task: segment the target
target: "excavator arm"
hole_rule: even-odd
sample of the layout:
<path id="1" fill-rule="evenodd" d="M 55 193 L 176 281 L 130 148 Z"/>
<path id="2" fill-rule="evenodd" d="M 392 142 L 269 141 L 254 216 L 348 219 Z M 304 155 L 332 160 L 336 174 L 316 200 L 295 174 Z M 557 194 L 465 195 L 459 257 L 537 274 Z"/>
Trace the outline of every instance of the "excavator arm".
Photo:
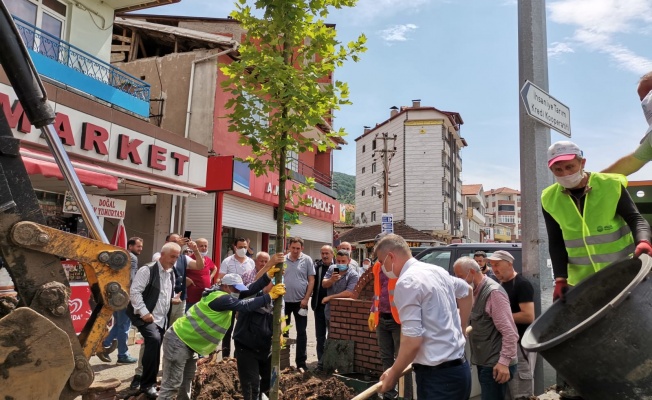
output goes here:
<path id="1" fill-rule="evenodd" d="M 54 113 L 47 101 L 46 93 L 24 45 L 4 4 L 0 0 L 0 62 L 32 125 L 41 129 L 69 187 L 94 238 L 83 237 L 48 227 L 20 155 L 20 140 L 14 137 L 4 113 L 0 111 L 0 254 L 18 293 L 17 308 L 4 307 L 6 315 L 0 314 L 0 398 L 27 399 L 73 399 L 88 389 L 93 381 L 94 374 L 88 361 L 106 334 L 106 325 L 115 310 L 124 309 L 128 304 L 130 258 L 126 250 L 109 244 L 53 127 Z M 62 258 L 77 260 L 84 266 L 95 307 L 89 320 L 79 336 L 75 333 L 69 309 L 70 286 L 61 262 Z"/>

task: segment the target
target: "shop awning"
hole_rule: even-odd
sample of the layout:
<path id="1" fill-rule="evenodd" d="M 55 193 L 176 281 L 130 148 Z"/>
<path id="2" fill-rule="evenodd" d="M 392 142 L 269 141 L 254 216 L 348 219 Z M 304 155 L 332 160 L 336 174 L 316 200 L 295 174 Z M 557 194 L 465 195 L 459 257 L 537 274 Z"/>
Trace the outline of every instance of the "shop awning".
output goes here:
<path id="1" fill-rule="evenodd" d="M 117 177 L 97 172 L 82 169 L 75 166 L 75 170 L 79 179 L 82 184 L 110 190 L 114 191 L 118 189 L 118 183 L 119 179 Z M 22 160 L 29 175 L 34 175 L 38 174 L 47 177 L 53 177 L 63 181 L 64 178 L 57 164 L 53 161 L 52 162 L 38 159 L 23 154 L 21 149 Z"/>
<path id="2" fill-rule="evenodd" d="M 184 185 L 162 181 L 154 178 L 150 178 L 132 173 L 125 172 L 120 170 L 104 167 L 78 161 L 71 161 L 82 183 L 112 190 L 118 190 L 118 183 L 123 182 L 137 186 L 147 188 L 154 192 L 186 196 L 191 195 L 195 196 L 202 195 L 206 195 L 206 192 Z M 52 167 L 44 171 L 51 175 L 47 175 L 38 170 L 34 170 L 34 173 L 56 178 L 63 179 L 60 171 L 52 155 L 47 153 L 24 148 L 20 148 L 20 152 L 29 173 L 33 173 L 29 170 L 28 162 L 34 164 L 44 164 L 49 163 Z M 112 187 L 100 185 L 100 176 L 106 183 L 108 179 L 113 179 L 114 183 Z M 88 177 L 88 181 L 84 180 Z"/>

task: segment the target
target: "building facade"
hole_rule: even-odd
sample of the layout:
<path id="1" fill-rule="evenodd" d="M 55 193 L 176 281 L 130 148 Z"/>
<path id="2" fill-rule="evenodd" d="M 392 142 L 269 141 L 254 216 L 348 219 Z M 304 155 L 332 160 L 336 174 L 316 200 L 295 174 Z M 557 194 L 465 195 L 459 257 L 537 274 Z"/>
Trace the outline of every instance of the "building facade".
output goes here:
<path id="1" fill-rule="evenodd" d="M 470 184 L 468 185 L 462 185 L 462 196 L 465 209 L 465 214 L 463 220 L 463 237 L 467 242 L 476 243 L 484 242 L 485 234 L 484 227 L 486 223 L 485 213 L 486 213 L 484 192 L 482 184 Z"/>
<path id="2" fill-rule="evenodd" d="M 388 213 L 392 214 L 394 221 L 400 221 L 417 230 L 429 233 L 438 241 L 447 242 L 462 236 L 464 209 L 461 178 L 462 164 L 460 150 L 468 144 L 460 135 L 460 127 L 463 122 L 459 113 L 439 110 L 433 107 L 422 107 L 419 101 L 414 100 L 411 107 L 391 110 L 390 118 L 365 131 L 356 141 L 356 212 L 355 225 L 361 227 L 380 224 L 385 199 Z M 387 157 L 388 178 L 385 186 L 385 161 Z"/>
<path id="3" fill-rule="evenodd" d="M 242 160 L 251 155 L 251 148 L 239 144 L 239 133 L 229 131 L 226 103 L 232 95 L 220 85 L 226 79 L 220 68 L 237 60 L 237 49 L 246 34 L 238 22 L 231 19 L 144 15 L 129 15 L 116 19 L 115 33 L 125 37 L 134 37 L 142 46 L 124 55 L 123 61 L 116 64 L 136 76 L 144 76 L 151 85 L 152 97 L 161 100 L 150 107 L 150 112 L 157 115 L 156 120 L 163 127 L 208 147 L 210 156 L 206 167 L 207 183 L 200 189 L 209 193 L 206 197 L 188 199 L 185 204 L 184 225 L 196 237 L 206 237 L 212 247 L 211 255 L 217 261 L 229 255 L 233 239 L 240 237 L 250 238 L 253 249 L 272 253 L 278 250 L 275 246 L 277 215 L 274 207 L 278 205 L 278 175 L 269 173 L 265 176 L 257 177 Z M 333 223 L 340 221 L 341 208 L 337 202 L 332 180 L 332 150 L 320 151 L 315 147 L 312 151 L 299 154 L 288 154 L 287 171 L 291 178 L 288 185 L 305 182 L 307 177 L 315 179 L 315 188 L 305 193 L 312 201 L 311 207 L 301 207 L 301 224 L 292 227 L 289 236 L 302 236 L 306 242 L 304 251 L 312 257 L 318 257 L 321 246 L 333 242 Z M 305 137 L 320 133 L 326 126 L 304 133 Z"/>
<path id="4" fill-rule="evenodd" d="M 520 191 L 505 187 L 497 188 L 484 192 L 486 204 L 487 219 L 488 225 L 485 227 L 490 229 L 495 241 L 500 242 L 521 242 L 521 200 Z"/>
<path id="5" fill-rule="evenodd" d="M 124 220 L 128 236 L 141 236 L 145 241 L 140 263 L 150 262 L 152 253 L 160 248 L 168 232 L 180 229 L 180 199 L 206 194 L 197 189 L 205 186 L 208 147 L 150 123 L 150 84 L 109 63 L 114 45 L 112 27 L 115 13 L 167 4 L 171 1 L 123 0 L 112 2 L 77 1 L 73 3 L 54 0 L 4 0 L 14 18 L 19 32 L 45 85 L 50 103 L 56 113 L 54 126 L 86 191 L 105 205 L 112 204 L 112 210 L 96 211 L 108 238 L 112 236 L 120 220 Z M 85 223 L 70 202 L 67 188 L 48 148 L 39 131 L 30 125 L 4 72 L 0 70 L 0 107 L 6 116 L 15 136 L 22 139 L 21 154 L 49 225 L 83 235 L 87 234 Z"/>

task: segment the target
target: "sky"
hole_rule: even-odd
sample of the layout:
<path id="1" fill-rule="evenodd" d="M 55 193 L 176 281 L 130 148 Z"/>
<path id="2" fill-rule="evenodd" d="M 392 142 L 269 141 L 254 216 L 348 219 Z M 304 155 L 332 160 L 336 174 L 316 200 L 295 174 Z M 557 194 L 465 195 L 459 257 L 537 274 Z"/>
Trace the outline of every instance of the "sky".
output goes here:
<path id="1" fill-rule="evenodd" d="M 349 62 L 335 72 L 335 79 L 349 83 L 351 104 L 336 112 L 333 127 L 346 129 L 348 144 L 334 155 L 334 170 L 355 175 L 355 139 L 362 134 L 364 126 L 373 126 L 389 118 L 390 107 L 411 105 L 412 99 L 421 99 L 421 105 L 460 113 L 464 121 L 460 133 L 469 145 L 462 150 L 463 184 L 483 184 L 485 190 L 506 186 L 517 189 L 521 186 L 519 168 L 519 96 L 517 2 L 512 0 L 358 0 L 356 8 L 332 11 L 326 21 L 335 24 L 340 42 L 349 42 L 364 32 L 367 37 L 367 51 L 357 63 Z M 636 88 L 640 76 L 652 70 L 652 0 L 548 0 L 546 4 L 548 57 L 549 93 L 570 108 L 572 139 L 584 152 L 588 171 L 600 171 L 636 148 L 647 128 Z M 145 13 L 225 18 L 233 9 L 233 2 L 221 0 L 183 0 L 176 4 L 144 10 Z M 652 162 L 631 176 L 630 180 L 652 180 Z M 551 131 L 551 142 L 567 139 L 559 133 Z"/>

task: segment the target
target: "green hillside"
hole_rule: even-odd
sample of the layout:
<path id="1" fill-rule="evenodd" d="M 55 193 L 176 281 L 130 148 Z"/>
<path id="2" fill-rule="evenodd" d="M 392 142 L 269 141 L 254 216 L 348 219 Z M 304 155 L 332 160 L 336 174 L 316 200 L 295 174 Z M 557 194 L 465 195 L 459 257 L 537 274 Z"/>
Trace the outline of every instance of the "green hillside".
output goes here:
<path id="1" fill-rule="evenodd" d="M 338 172 L 334 172 L 333 177 L 335 185 L 335 190 L 337 191 L 338 195 L 337 199 L 342 203 L 347 204 L 355 204 L 355 176 L 342 173 Z"/>

